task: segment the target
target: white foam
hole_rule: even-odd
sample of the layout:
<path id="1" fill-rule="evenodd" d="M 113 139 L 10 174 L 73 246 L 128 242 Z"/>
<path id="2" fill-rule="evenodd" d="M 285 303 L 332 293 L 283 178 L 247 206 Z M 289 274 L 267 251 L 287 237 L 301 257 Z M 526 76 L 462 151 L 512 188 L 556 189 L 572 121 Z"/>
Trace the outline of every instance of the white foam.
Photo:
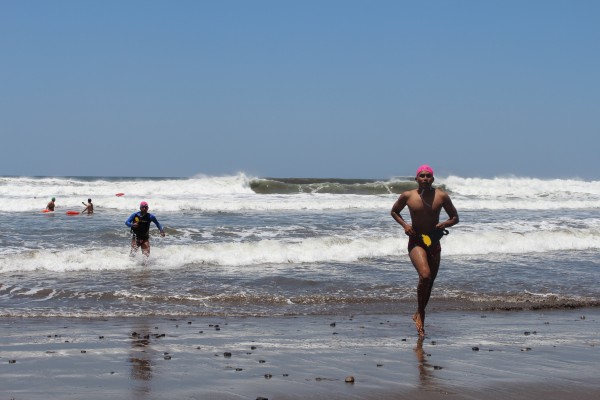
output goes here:
<path id="1" fill-rule="evenodd" d="M 464 178 L 451 176 L 447 178 L 441 178 L 436 181 L 442 183 L 452 192 L 453 201 L 460 204 L 463 209 L 523 209 L 527 210 L 540 209 L 574 209 L 597 208 L 600 197 L 600 181 L 566 180 L 561 179 L 543 180 L 535 178 L 508 177 L 491 179 L 471 178 Z"/>
<path id="2" fill-rule="evenodd" d="M 200 211 L 215 212 L 298 210 L 365 209 L 390 208 L 396 196 L 337 195 L 325 194 L 260 195 L 253 192 L 250 187 L 251 178 L 243 174 L 234 176 L 224 177 L 196 177 L 188 179 L 156 180 L 79 181 L 71 179 L 47 178 L 3 178 L 0 187 L 0 211 L 11 212 L 37 212 L 43 210 L 52 196 L 56 197 L 57 211 L 78 210 L 83 209 L 81 202 L 91 198 L 98 209 L 136 210 L 141 200 L 149 201 L 151 210 L 158 212 Z M 116 193 L 126 193 L 119 197 Z"/>
<path id="3" fill-rule="evenodd" d="M 96 206 L 104 209 L 127 210 L 137 209 L 140 200 L 147 200 L 154 211 L 175 212 L 190 210 L 216 212 L 296 210 L 329 210 L 344 209 L 389 210 L 398 196 L 394 194 L 380 195 L 354 195 L 311 193 L 283 195 L 279 194 L 255 194 L 249 186 L 255 178 L 240 173 L 232 176 L 214 177 L 200 175 L 186 179 L 107 179 L 91 180 L 68 178 L 0 178 L 0 211 L 11 212 L 33 212 L 42 210 L 53 195 L 57 198 L 57 210 L 82 209 L 82 202 L 91 197 Z M 486 179 L 452 177 L 437 177 L 436 183 L 444 185 L 452 194 L 453 201 L 459 210 L 504 209 L 544 210 L 573 209 L 596 209 L 600 203 L 600 181 L 566 180 L 557 179 L 551 180 L 511 177 Z M 126 193 L 121 197 L 116 197 L 116 193 Z"/>
<path id="4" fill-rule="evenodd" d="M 600 249 L 600 236 L 599 232 L 589 233 L 564 230 L 566 231 L 516 232 L 501 232 L 495 231 L 476 233 L 465 233 L 449 236 L 444 239 L 444 255 L 467 255 L 492 254 L 496 255 L 511 254 L 521 254 L 540 253 L 558 251 L 583 250 Z"/>
<path id="5" fill-rule="evenodd" d="M 265 239 L 254 241 L 234 241 L 222 243 L 169 244 L 167 240 L 152 248 L 151 262 L 145 267 L 163 269 L 175 269 L 193 265 L 233 266 L 246 268 L 259 267 L 265 264 L 290 264 L 335 262 L 354 263 L 363 260 L 406 256 L 406 237 L 398 233 L 365 237 L 333 236 L 281 240 Z M 600 249 L 600 230 L 587 229 L 567 229 L 548 231 L 501 231 L 497 230 L 462 232 L 457 229 L 442 240 L 444 256 L 479 255 L 494 255 L 501 257 L 507 254 L 524 254 L 559 251 Z M 58 272 L 77 270 L 92 270 L 144 268 L 139 256 L 133 260 L 128 257 L 128 248 L 124 246 L 100 249 L 46 250 L 30 250 L 17 254 L 0 256 L 0 272 L 46 270 Z"/>

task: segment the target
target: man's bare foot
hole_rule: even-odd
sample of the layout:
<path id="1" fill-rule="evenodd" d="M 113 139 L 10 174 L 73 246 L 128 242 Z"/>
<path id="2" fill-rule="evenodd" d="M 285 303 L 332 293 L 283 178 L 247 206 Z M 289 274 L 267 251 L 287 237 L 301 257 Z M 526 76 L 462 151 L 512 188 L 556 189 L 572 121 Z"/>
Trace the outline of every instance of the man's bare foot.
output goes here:
<path id="1" fill-rule="evenodd" d="M 417 331 L 420 337 L 424 337 L 425 336 L 424 327 L 421 317 L 417 311 L 413 316 L 412 318 L 415 323 L 415 325 L 417 329 Z"/>

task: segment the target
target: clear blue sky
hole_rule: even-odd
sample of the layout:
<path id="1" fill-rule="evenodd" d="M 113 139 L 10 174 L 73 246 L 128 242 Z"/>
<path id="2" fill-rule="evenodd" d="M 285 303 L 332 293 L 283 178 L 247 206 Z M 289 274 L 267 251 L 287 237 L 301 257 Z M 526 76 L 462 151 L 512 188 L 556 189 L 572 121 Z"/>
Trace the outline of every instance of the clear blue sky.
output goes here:
<path id="1" fill-rule="evenodd" d="M 562 178 L 600 179 L 600 1 L 564 0 L 326 1 L 291 1 L 281 0 L 159 1 L 1 0 L 0 5 L 0 130 L 2 135 L 0 175 L 166 176 L 225 175 L 240 172 L 261 176 L 304 177 L 379 178 L 413 174 L 418 164 L 429 163 L 442 175 L 491 177 L 508 175 Z"/>

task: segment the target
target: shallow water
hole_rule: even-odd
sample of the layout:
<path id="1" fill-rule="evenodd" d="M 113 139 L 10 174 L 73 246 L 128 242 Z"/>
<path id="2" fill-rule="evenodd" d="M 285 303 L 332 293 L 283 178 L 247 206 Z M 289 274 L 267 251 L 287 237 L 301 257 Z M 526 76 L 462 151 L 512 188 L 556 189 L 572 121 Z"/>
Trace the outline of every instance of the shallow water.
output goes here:
<path id="1" fill-rule="evenodd" d="M 388 213 L 398 194 L 359 187 L 373 182 L 331 182 L 329 186 L 346 185 L 342 193 L 321 193 L 323 187 L 301 186 L 299 192 L 258 194 L 251 187 L 262 180 L 241 175 L 233 177 L 176 179 L 76 178 L 0 178 L 0 296 L 3 316 L 33 316 L 236 315 L 279 315 L 407 312 L 414 308 L 417 276 L 406 254 L 406 236 Z M 453 177 L 436 179 L 450 193 L 462 220 L 442 241 L 442 265 L 429 308 L 443 310 L 568 308 L 600 305 L 600 288 L 598 274 L 600 239 L 598 204 L 600 186 L 598 182 L 506 178 L 486 180 Z M 162 239 L 153 225 L 151 258 L 146 264 L 140 256 L 129 258 L 130 233 L 124 222 L 142 200 L 146 200 L 168 234 Z M 97 211 L 94 215 L 67 216 L 66 210 L 82 210 L 87 197 L 92 197 Z M 54 214 L 40 213 L 49 197 L 57 196 L 57 208 Z M 410 185 L 410 179 L 398 178 L 378 184 L 381 188 L 397 185 Z"/>

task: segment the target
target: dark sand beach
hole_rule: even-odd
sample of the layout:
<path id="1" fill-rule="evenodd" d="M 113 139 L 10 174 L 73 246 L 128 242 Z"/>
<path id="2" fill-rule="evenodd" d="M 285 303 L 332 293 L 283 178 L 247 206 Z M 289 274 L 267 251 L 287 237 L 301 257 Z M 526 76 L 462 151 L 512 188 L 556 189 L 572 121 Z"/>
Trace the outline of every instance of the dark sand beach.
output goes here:
<path id="1" fill-rule="evenodd" d="M 552 311 L 432 312 L 428 317 L 425 339 L 419 342 L 409 315 L 310 316 L 269 318 L 233 317 L 148 318 L 74 319 L 30 319 L 4 318 L 0 320 L 0 399 L 258 399 L 493 399 L 595 399 L 600 397 L 597 368 L 600 357 L 600 311 L 594 308 Z M 354 383 L 346 383 L 346 377 L 353 377 Z"/>

